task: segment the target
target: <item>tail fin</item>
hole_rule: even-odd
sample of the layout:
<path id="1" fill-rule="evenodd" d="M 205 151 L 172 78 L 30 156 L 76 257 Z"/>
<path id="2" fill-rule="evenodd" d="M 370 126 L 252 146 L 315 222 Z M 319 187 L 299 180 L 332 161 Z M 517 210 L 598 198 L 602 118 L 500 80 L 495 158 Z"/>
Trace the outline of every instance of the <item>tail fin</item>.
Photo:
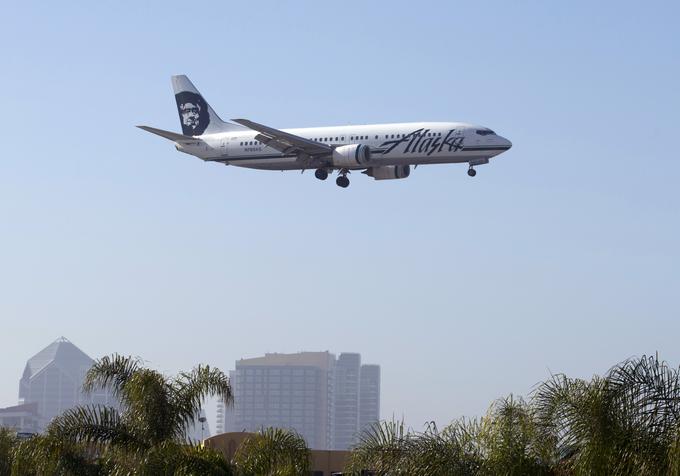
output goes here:
<path id="1" fill-rule="evenodd" d="M 219 117 L 191 82 L 186 75 L 176 75 L 171 78 L 183 133 L 186 136 L 198 136 L 206 134 L 239 130 L 246 130 L 248 129 L 240 125 L 224 122 Z"/>

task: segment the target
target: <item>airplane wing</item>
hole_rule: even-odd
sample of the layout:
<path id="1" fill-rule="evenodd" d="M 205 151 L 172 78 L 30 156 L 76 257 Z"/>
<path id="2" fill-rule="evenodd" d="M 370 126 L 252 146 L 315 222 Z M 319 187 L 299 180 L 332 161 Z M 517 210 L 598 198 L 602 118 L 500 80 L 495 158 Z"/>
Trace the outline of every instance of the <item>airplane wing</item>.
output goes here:
<path id="1" fill-rule="evenodd" d="M 292 134 L 244 119 L 232 119 L 232 121 L 259 132 L 255 139 L 283 153 L 303 153 L 312 156 L 327 155 L 331 154 L 333 149 L 328 145 L 320 143 Z"/>

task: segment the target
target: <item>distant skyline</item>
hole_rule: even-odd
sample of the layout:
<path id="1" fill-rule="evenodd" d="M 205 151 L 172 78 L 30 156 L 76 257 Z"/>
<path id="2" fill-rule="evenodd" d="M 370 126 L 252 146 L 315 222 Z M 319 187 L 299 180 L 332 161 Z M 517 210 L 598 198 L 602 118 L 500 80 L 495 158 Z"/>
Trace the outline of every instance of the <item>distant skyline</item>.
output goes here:
<path id="1" fill-rule="evenodd" d="M 361 353 L 363 361 L 381 363 L 382 418 L 401 417 L 418 429 L 430 419 L 442 425 L 462 415 L 481 415 L 492 400 L 509 394 L 526 395 L 552 372 L 587 378 L 630 356 L 657 353 L 676 367 L 680 362 L 680 250 L 680 161 L 674 147 L 680 112 L 679 2 L 566 2 L 343 2 L 262 2 L 256 8 L 246 3 L 205 2 L 200 8 L 174 2 L 69 4 L 14 3 L 3 6 L 6 20 L 0 32 L 3 149 L 0 164 L 0 350 L 0 407 L 17 404 L 17 384 L 27 358 L 63 334 L 94 359 L 114 352 L 138 356 L 169 375 L 205 362 L 228 371 L 234 361 L 271 352 L 340 350 Z M 276 127 L 418 121 L 462 121 L 484 124 L 513 142 L 513 148 L 468 178 L 465 166 L 419 166 L 407 180 L 377 182 L 355 173 L 347 190 L 316 180 L 311 173 L 264 173 L 206 163 L 175 151 L 169 142 L 134 128 L 139 123 L 180 132 L 170 75 L 187 74 L 222 118 L 243 117 Z"/>

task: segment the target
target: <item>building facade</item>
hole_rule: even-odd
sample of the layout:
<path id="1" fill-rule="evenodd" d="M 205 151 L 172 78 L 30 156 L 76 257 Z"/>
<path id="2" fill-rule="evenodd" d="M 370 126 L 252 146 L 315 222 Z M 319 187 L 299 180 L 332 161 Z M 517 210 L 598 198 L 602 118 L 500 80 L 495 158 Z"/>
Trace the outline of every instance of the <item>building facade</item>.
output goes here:
<path id="1" fill-rule="evenodd" d="M 379 365 L 362 365 L 360 371 L 359 417 L 359 430 L 362 431 L 379 420 L 380 416 L 380 386 L 381 378 Z"/>
<path id="2" fill-rule="evenodd" d="M 31 434 L 37 433 L 41 430 L 43 423 L 38 412 L 38 407 L 37 403 L 29 403 L 0 409 L 0 427 L 8 428 L 13 430 L 18 433 Z"/>
<path id="3" fill-rule="evenodd" d="M 97 404 L 116 406 L 115 399 L 108 390 L 98 390 L 86 395 L 82 390 L 83 381 L 86 373 L 94 361 L 68 340 L 62 337 L 52 343 L 29 359 L 25 367 L 19 386 L 19 404 L 36 404 L 40 422 L 38 430 L 42 431 L 51 420 L 65 411 L 78 405 Z"/>
<path id="4" fill-rule="evenodd" d="M 336 360 L 335 355 L 328 352 L 302 352 L 294 354 L 267 354 L 263 357 L 239 360 L 230 375 L 234 394 L 234 404 L 232 408 L 217 403 L 217 434 L 225 432 L 253 432 L 265 427 L 276 427 L 293 429 L 302 435 L 311 449 L 347 449 L 353 444 L 363 421 L 376 421 L 379 415 L 380 379 L 379 366 L 365 366 L 373 369 L 365 375 L 378 378 L 377 386 L 371 379 L 366 401 L 370 408 L 363 413 L 360 408 L 361 398 L 361 376 L 362 368 L 359 354 L 342 353 Z"/>
<path id="5" fill-rule="evenodd" d="M 358 431 L 359 417 L 359 405 L 360 377 L 361 362 L 360 355 L 355 353 L 341 353 L 336 363 L 335 378 L 335 425 L 332 449 L 345 449 L 350 448 Z"/>

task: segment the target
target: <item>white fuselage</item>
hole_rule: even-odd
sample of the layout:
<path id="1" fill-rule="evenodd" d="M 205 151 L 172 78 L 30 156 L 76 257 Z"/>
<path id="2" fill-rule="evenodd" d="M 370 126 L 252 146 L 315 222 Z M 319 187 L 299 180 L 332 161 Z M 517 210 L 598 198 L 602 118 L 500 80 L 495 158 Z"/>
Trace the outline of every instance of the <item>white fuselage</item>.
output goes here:
<path id="1" fill-rule="evenodd" d="M 454 122 L 421 122 L 385 124 L 286 129 L 282 131 L 333 147 L 351 144 L 360 144 L 368 146 L 371 152 L 371 165 L 376 167 L 388 165 L 408 165 L 452 163 L 469 163 L 473 165 L 485 163 L 491 158 L 509 149 L 512 144 L 506 139 L 481 126 Z M 260 143 L 256 138 L 258 131 L 239 130 L 203 135 L 195 141 L 177 145 L 178 150 L 207 160 L 243 167 L 272 170 L 290 170 L 307 168 L 295 153 L 286 154 Z M 348 168 L 366 168 L 357 166 Z"/>

